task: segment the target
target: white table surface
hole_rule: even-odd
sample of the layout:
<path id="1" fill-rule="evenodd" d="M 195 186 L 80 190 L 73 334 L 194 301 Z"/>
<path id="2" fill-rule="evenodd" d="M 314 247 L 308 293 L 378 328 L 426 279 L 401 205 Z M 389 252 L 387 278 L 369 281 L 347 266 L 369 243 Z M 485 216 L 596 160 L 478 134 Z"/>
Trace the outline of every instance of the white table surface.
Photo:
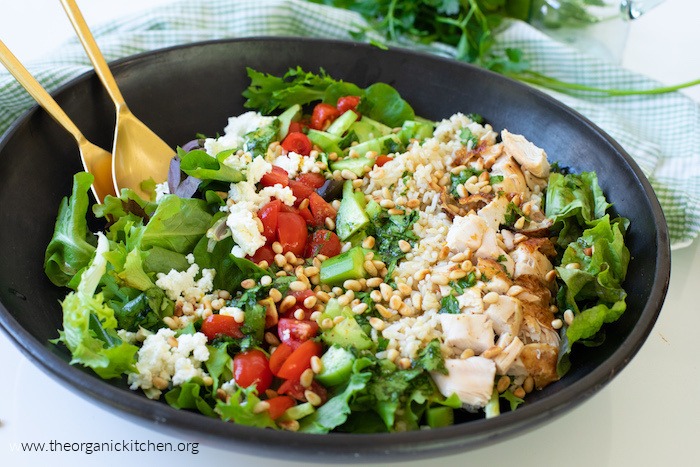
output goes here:
<path id="1" fill-rule="evenodd" d="M 443 466 L 484 465 L 650 466 L 673 465 L 699 465 L 697 450 L 700 427 L 700 370 L 696 343 L 700 320 L 700 308 L 696 295 L 700 282 L 700 251 L 697 240 L 691 247 L 674 251 L 670 289 L 659 319 L 644 346 L 623 372 L 600 392 L 577 408 L 549 424 L 492 446 L 434 460 L 402 463 L 407 466 L 423 466 L 438 462 Z M 97 453 L 91 454 L 58 452 L 41 454 L 15 451 L 19 443 L 59 441 L 63 442 L 132 440 L 180 443 L 194 440 L 175 438 L 130 422 L 82 398 L 56 383 L 36 367 L 0 333 L 0 466 L 30 466 L 48 463 L 53 466 L 129 465 L 135 467 L 162 461 L 173 467 L 195 463 L 202 465 L 258 466 L 263 465 L 299 466 L 304 464 L 239 454 L 200 445 L 197 453 Z M 663 4 L 632 24 L 623 65 L 669 85 L 700 77 L 700 30 L 697 26 L 700 4 L 697 0 L 668 0 Z M 0 38 L 25 62 L 45 55 L 73 33 L 57 0 L 1 0 L 0 5 Z M 166 3 L 170 0 L 81 0 L 80 4 L 88 23 L 94 25 L 130 13 Z M 700 86 L 683 92 L 700 102 Z"/>

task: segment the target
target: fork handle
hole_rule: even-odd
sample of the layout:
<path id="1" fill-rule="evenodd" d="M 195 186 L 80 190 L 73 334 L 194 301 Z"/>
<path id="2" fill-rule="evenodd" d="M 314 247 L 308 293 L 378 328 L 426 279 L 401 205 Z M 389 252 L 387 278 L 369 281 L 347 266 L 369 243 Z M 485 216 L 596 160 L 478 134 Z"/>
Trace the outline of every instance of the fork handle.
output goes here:
<path id="1" fill-rule="evenodd" d="M 0 39 L 0 61 L 25 89 L 48 113 L 74 137 L 79 144 L 86 139 L 77 127 L 59 105 L 42 86 L 20 62 L 4 43 Z"/>
<path id="2" fill-rule="evenodd" d="M 119 111 L 126 108 L 126 103 L 117 85 L 116 81 L 89 28 L 75 0 L 61 0 L 61 3 L 83 46 L 97 74 L 114 103 L 118 112 Z"/>

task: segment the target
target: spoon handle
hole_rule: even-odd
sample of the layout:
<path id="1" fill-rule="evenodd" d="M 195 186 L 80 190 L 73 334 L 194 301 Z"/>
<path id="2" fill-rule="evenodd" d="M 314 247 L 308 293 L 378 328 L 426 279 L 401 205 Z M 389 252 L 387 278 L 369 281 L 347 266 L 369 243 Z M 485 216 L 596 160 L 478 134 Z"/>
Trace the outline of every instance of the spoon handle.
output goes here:
<path id="1" fill-rule="evenodd" d="M 126 103 L 108 66 L 75 0 L 61 0 L 61 3 L 73 26 L 97 74 L 114 103 L 118 111 L 126 108 Z"/>
<path id="2" fill-rule="evenodd" d="M 20 62 L 4 43 L 0 40 L 0 61 L 25 89 L 48 113 L 74 137 L 79 144 L 85 139 L 82 133 L 58 104 L 42 86 Z"/>

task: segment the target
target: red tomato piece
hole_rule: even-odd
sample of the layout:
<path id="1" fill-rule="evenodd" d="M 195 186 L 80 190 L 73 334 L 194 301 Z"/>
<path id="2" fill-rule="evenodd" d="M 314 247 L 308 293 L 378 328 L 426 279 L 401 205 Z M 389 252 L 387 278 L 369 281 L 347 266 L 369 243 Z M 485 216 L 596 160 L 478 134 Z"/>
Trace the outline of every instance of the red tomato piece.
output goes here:
<path id="1" fill-rule="evenodd" d="M 288 152 L 294 152 L 301 155 L 305 156 L 309 155 L 311 151 L 313 146 L 309 138 L 304 134 L 300 132 L 292 132 L 294 133 L 289 133 L 281 143 L 281 146 Z"/>
<path id="2" fill-rule="evenodd" d="M 292 380 L 298 380 L 303 372 L 311 366 L 310 359 L 314 356 L 320 357 L 322 353 L 322 345 L 312 340 L 307 340 L 300 345 L 287 359 L 279 370 L 278 375 L 280 378 Z"/>
<path id="3" fill-rule="evenodd" d="M 305 173 L 298 176 L 297 179 L 300 182 L 314 189 L 314 190 L 319 188 L 323 186 L 326 182 L 326 178 L 322 175 L 318 173 L 308 172 L 310 173 Z"/>
<path id="4" fill-rule="evenodd" d="M 202 333 L 206 335 L 207 339 L 211 341 L 220 336 L 226 336 L 234 338 L 243 338 L 244 335 L 240 329 L 241 323 L 236 322 L 232 316 L 225 315 L 213 314 L 208 317 L 204 320 L 200 329 Z"/>
<path id="5" fill-rule="evenodd" d="M 341 244 L 338 236 L 333 232 L 324 229 L 320 229 L 310 234 L 307 244 L 304 257 L 307 258 L 312 258 L 320 255 L 324 255 L 330 258 L 341 253 Z"/>
<path id="6" fill-rule="evenodd" d="M 320 396 L 322 405 L 328 400 L 327 389 L 321 385 L 317 381 L 313 381 L 310 387 L 305 389 L 298 380 L 285 380 L 277 390 L 278 394 L 285 394 L 301 402 L 307 402 L 305 395 L 305 391 L 308 389 Z"/>
<path id="7" fill-rule="evenodd" d="M 287 358 L 291 355 L 295 348 L 291 343 L 287 342 L 282 342 L 273 352 L 270 357 L 269 365 L 272 372 L 276 377 L 280 369 Z"/>
<path id="8" fill-rule="evenodd" d="M 389 156 L 385 155 L 379 155 L 375 161 L 375 165 L 379 167 L 381 167 L 388 162 L 393 160 L 393 158 Z"/>
<path id="9" fill-rule="evenodd" d="M 278 222 L 278 218 L 283 202 L 278 199 L 274 199 L 262 207 L 257 214 L 262 222 L 264 229 L 263 234 L 268 241 L 274 241 L 276 238 L 276 233 Z"/>
<path id="10" fill-rule="evenodd" d="M 336 106 L 338 110 L 341 114 L 351 109 L 357 111 L 356 109 L 359 104 L 360 100 L 360 96 L 345 96 L 339 98 Z"/>
<path id="11" fill-rule="evenodd" d="M 313 192 L 314 194 L 314 188 L 311 187 L 299 181 L 295 180 L 289 180 L 289 187 L 293 193 L 296 198 L 295 205 L 300 205 L 301 201 L 310 197 Z"/>
<path id="12" fill-rule="evenodd" d="M 275 254 L 269 245 L 264 245 L 257 250 L 254 255 L 246 257 L 257 265 L 262 261 L 267 261 L 268 265 L 273 264 L 275 255 Z"/>
<path id="13" fill-rule="evenodd" d="M 313 192 L 309 197 L 309 208 L 313 217 L 314 225 L 318 227 L 323 227 L 325 224 L 325 219 L 328 218 L 335 220 L 337 212 L 331 205 L 315 192 Z"/>
<path id="14" fill-rule="evenodd" d="M 301 344 L 313 338 L 318 334 L 319 326 L 315 321 L 309 320 L 298 320 L 294 318 L 283 318 L 285 317 L 279 319 L 277 326 L 278 326 L 278 337 L 282 343 L 289 343 L 290 346 L 295 349 Z"/>
<path id="15" fill-rule="evenodd" d="M 236 382 L 239 386 L 246 388 L 256 383 L 257 394 L 261 394 L 270 387 L 273 377 L 267 356 L 261 350 L 253 349 L 237 354 L 233 360 L 233 375 Z"/>
<path id="16" fill-rule="evenodd" d="M 337 108 L 329 104 L 319 103 L 313 109 L 311 120 L 311 128 L 318 130 L 326 130 L 330 125 L 340 114 Z"/>
<path id="17" fill-rule="evenodd" d="M 305 220 L 301 215 L 291 212 L 281 212 L 278 217 L 277 234 L 278 240 L 282 246 L 284 252 L 291 252 L 298 256 L 302 255 L 305 247 L 307 236 L 307 229 Z"/>
<path id="18" fill-rule="evenodd" d="M 296 401 L 292 397 L 288 396 L 278 396 L 266 400 L 269 405 L 268 411 L 271 418 L 275 420 L 281 416 L 288 409 L 296 405 Z"/>
<path id="19" fill-rule="evenodd" d="M 297 132 L 299 133 L 303 133 L 304 131 L 307 127 L 308 126 L 301 122 L 291 122 L 289 126 L 288 133 L 293 133 Z"/>
<path id="20" fill-rule="evenodd" d="M 279 184 L 285 187 L 289 185 L 289 178 L 288 174 L 286 170 L 280 167 L 273 165 L 271 172 L 264 174 L 260 182 L 264 187 L 273 186 Z"/>

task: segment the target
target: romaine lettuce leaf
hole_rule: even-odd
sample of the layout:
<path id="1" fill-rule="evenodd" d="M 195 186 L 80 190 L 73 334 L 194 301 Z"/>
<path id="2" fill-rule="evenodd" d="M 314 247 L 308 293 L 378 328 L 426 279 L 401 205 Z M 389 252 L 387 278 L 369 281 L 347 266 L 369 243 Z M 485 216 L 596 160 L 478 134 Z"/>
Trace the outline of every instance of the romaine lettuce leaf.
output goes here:
<path id="1" fill-rule="evenodd" d="M 145 250 L 155 247 L 159 247 L 183 254 L 189 254 L 209 228 L 212 217 L 207 211 L 205 201 L 196 199 L 185 199 L 172 195 L 166 195 L 160 202 L 155 212 L 146 225 L 140 241 L 140 249 Z"/>
<path id="2" fill-rule="evenodd" d="M 268 411 L 263 411 L 259 413 L 255 413 L 255 407 L 260 400 L 256 393 L 255 384 L 247 388 L 239 388 L 232 394 L 227 402 L 218 400 L 216 406 L 216 410 L 220 415 L 222 419 L 227 421 L 232 420 L 239 424 L 264 428 L 277 428 L 277 426 L 270 416 Z"/>
<path id="3" fill-rule="evenodd" d="M 181 170 L 188 175 L 196 178 L 200 180 L 215 180 L 227 182 L 239 182 L 245 180 L 245 175 L 240 171 L 224 164 L 223 161 L 231 155 L 234 151 L 225 151 L 213 157 L 201 149 L 196 149 L 186 152 L 178 147 L 178 155 L 181 159 L 180 166 Z"/>
<path id="4" fill-rule="evenodd" d="M 167 403 L 171 406 L 177 409 L 192 409 L 197 410 L 204 415 L 212 417 L 216 416 L 214 410 L 200 393 L 203 387 L 195 381 L 188 381 L 169 390 L 164 396 Z"/>

